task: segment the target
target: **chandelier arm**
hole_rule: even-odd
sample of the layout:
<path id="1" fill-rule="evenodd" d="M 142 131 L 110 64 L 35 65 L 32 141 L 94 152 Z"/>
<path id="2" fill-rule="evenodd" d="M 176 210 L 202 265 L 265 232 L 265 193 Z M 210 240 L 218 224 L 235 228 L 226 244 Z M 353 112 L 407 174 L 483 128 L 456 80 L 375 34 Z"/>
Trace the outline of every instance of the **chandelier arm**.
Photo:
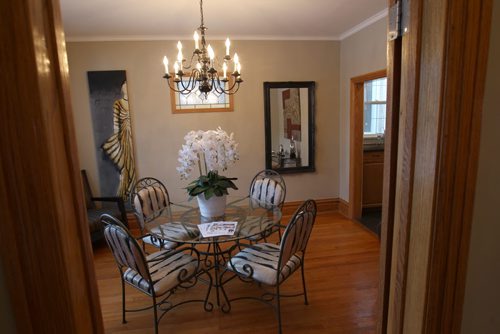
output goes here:
<path id="1" fill-rule="evenodd" d="M 221 94 L 232 95 L 236 93 L 239 89 L 240 85 L 240 82 L 235 82 L 227 89 L 221 88 L 221 91 L 217 90 L 217 92 Z M 236 90 L 235 88 L 236 86 Z"/>
<path id="2" fill-rule="evenodd" d="M 167 79 L 167 82 L 170 89 L 175 92 L 183 94 L 187 93 L 184 91 L 186 90 L 179 90 L 179 89 L 174 86 L 176 85 L 172 85 L 170 79 Z"/>
<path id="3" fill-rule="evenodd" d="M 176 82 L 176 84 L 178 92 L 184 95 L 188 94 L 194 89 L 189 89 L 189 87 L 186 88 L 181 82 Z"/>
<path id="4" fill-rule="evenodd" d="M 232 86 L 230 90 L 226 91 L 225 90 L 225 94 L 229 95 L 233 95 L 237 93 L 239 89 L 240 85 L 240 83 L 238 82 L 236 83 Z M 235 87 L 233 86 L 237 85 L 235 90 L 234 91 L 230 91 Z"/>
<path id="5" fill-rule="evenodd" d="M 212 89 L 216 91 L 217 93 L 221 94 L 225 93 L 224 88 L 223 89 L 220 83 L 219 76 L 215 74 L 212 77 L 211 82 L 212 80 Z"/>
<path id="6" fill-rule="evenodd" d="M 233 91 L 235 86 L 237 87 L 233 94 L 239 89 L 240 82 L 235 79 L 233 82 L 233 84 L 226 90 L 225 91 L 225 92 L 229 92 Z"/>
<path id="7" fill-rule="evenodd" d="M 182 93 L 184 94 L 188 93 L 193 90 L 191 89 L 189 89 L 189 85 L 185 86 L 182 79 L 180 81 L 176 82 L 177 89 Z"/>
<path id="8" fill-rule="evenodd" d="M 186 70 L 191 69 L 193 64 L 193 60 L 196 54 L 196 53 L 193 52 L 192 56 L 191 57 L 189 65 L 187 66 L 182 65 L 182 68 Z"/>
<path id="9" fill-rule="evenodd" d="M 229 94 L 231 95 L 236 94 L 238 91 L 240 87 L 240 82 L 238 82 L 236 90 L 235 90 L 231 93 Z"/>
<path id="10" fill-rule="evenodd" d="M 239 90 L 239 88 L 241 81 L 237 81 L 237 79 L 234 80 L 232 85 L 226 89 L 222 87 L 227 83 L 223 81 L 222 80 L 223 85 L 221 85 L 221 82 L 218 75 L 211 80 L 213 81 L 217 80 L 217 85 L 213 84 L 214 90 L 218 93 L 231 95 L 235 93 Z M 234 90 L 235 86 L 237 88 Z"/>
<path id="11" fill-rule="evenodd" d="M 224 90 L 219 87 L 220 88 L 214 87 L 213 90 L 214 91 L 219 94 L 224 94 L 226 93 L 225 90 Z"/>
<path id="12" fill-rule="evenodd" d="M 187 94 L 194 90 L 195 86 L 194 80 L 193 78 L 194 76 L 192 72 L 189 77 L 189 79 L 186 85 L 184 85 L 184 81 L 181 79 L 184 77 L 181 77 L 179 82 L 177 82 L 177 87 L 181 86 L 184 92 L 185 90 Z"/>

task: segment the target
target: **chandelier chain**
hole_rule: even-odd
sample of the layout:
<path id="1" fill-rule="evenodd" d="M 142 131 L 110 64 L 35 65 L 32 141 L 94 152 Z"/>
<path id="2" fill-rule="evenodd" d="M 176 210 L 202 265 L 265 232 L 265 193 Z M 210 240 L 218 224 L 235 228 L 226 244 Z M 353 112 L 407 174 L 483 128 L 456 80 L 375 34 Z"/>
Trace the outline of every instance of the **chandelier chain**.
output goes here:
<path id="1" fill-rule="evenodd" d="M 201 27 L 204 27 L 204 21 L 203 6 L 203 0 L 200 0 L 200 9 L 201 23 Z"/>

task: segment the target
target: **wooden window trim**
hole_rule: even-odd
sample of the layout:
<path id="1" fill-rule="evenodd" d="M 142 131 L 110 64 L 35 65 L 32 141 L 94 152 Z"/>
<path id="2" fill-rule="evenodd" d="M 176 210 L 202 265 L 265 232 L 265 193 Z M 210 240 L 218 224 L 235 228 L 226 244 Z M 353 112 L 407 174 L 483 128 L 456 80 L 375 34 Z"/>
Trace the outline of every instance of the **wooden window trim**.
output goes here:
<path id="1" fill-rule="evenodd" d="M 229 107 L 225 108 L 203 108 L 181 109 L 177 109 L 176 98 L 176 93 L 173 89 L 168 88 L 170 92 L 170 96 L 171 110 L 172 114 L 186 114 L 197 113 L 220 112 L 234 112 L 234 98 L 233 94 L 229 95 Z M 176 85 L 172 82 L 175 75 L 171 72 L 170 85 Z M 229 85 L 232 85 L 234 78 L 231 76 L 229 76 Z M 189 75 L 189 72 L 184 74 Z"/>
<path id="2" fill-rule="evenodd" d="M 361 199 L 362 193 L 363 145 L 363 139 L 364 133 L 363 129 L 364 95 L 364 82 L 388 76 L 386 69 L 376 71 L 351 78 L 350 83 L 350 153 L 349 176 L 349 218 L 353 219 L 357 219 L 361 217 L 362 209 L 362 203 Z"/>

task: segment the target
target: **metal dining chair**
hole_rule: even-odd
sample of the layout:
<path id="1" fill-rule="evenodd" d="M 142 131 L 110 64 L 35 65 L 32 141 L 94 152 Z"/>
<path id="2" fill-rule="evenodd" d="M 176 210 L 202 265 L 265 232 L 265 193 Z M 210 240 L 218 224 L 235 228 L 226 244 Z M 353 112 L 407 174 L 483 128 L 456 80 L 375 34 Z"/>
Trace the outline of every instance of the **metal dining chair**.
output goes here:
<path id="1" fill-rule="evenodd" d="M 238 253 L 230 258 L 226 266 L 227 270 L 233 272 L 243 280 L 248 280 L 257 282 L 265 286 L 274 288 L 275 293 L 264 293 L 258 300 L 272 306 L 278 318 L 279 329 L 279 333 L 282 333 L 281 305 L 280 302 L 281 297 L 287 297 L 303 295 L 305 304 L 308 304 L 306 285 L 304 271 L 304 260 L 308 242 L 315 220 L 317 209 L 316 204 L 314 200 L 306 200 L 295 212 L 284 232 L 283 237 L 279 245 L 268 243 L 258 243 L 253 245 L 249 245 Z M 303 292 L 299 294 L 289 295 L 282 295 L 280 292 L 280 287 L 299 267 L 301 270 Z M 241 297 L 230 300 L 230 302 L 243 299 L 257 299 L 253 297 Z M 275 304 L 270 303 L 275 299 Z"/>
<path id="2" fill-rule="evenodd" d="M 155 178 L 148 177 L 138 180 L 134 187 L 131 197 L 131 204 L 138 221 L 141 232 L 141 238 L 144 251 L 146 243 L 161 249 L 173 249 L 179 246 L 179 243 L 157 238 L 150 234 L 145 234 L 145 225 L 154 221 L 160 224 L 163 221 L 167 222 L 165 215 L 169 215 L 171 203 L 167 189 L 164 184 Z M 175 240 L 190 240 L 193 236 L 184 227 L 180 224 L 170 223 L 162 227 L 162 233 L 170 236 Z"/>
<path id="3" fill-rule="evenodd" d="M 249 192 L 249 197 L 254 200 L 253 203 L 266 208 L 278 207 L 281 209 L 284 203 L 286 195 L 286 186 L 283 177 L 278 172 L 269 169 L 258 172 L 251 181 Z"/>
<path id="4" fill-rule="evenodd" d="M 255 175 L 250 184 L 249 193 L 250 203 L 251 207 L 262 207 L 266 209 L 271 209 L 275 208 L 282 209 L 286 195 L 286 185 L 282 176 L 274 170 L 267 169 L 259 172 Z M 276 226 L 265 232 L 265 233 L 254 235 L 248 238 L 250 242 L 257 242 L 261 240 L 267 241 L 267 237 L 276 232 L 279 234 L 279 239 L 281 239 L 281 230 L 279 226 Z M 251 231 L 245 231 L 248 235 L 252 235 Z"/>
<path id="5" fill-rule="evenodd" d="M 105 227 L 104 234 L 107 243 L 112 252 L 120 273 L 122 292 L 122 322 L 126 324 L 126 312 L 132 312 L 141 311 L 152 308 L 154 313 L 154 323 L 155 333 L 158 333 L 158 326 L 160 321 L 167 312 L 180 305 L 192 302 L 203 302 L 205 311 L 211 311 L 213 306 L 208 300 L 210 293 L 212 277 L 202 269 L 198 251 L 192 247 L 185 247 L 174 250 L 165 250 L 156 252 L 146 256 L 137 241 L 120 221 L 106 214 L 101 216 L 101 221 Z M 203 273 L 207 274 L 209 286 L 205 300 L 187 300 L 173 304 L 167 299 L 182 288 L 190 288 L 196 284 L 199 276 Z M 126 309 L 125 296 L 125 283 L 137 289 L 152 298 L 152 306 L 138 309 Z M 161 314 L 157 315 L 159 310 Z"/>

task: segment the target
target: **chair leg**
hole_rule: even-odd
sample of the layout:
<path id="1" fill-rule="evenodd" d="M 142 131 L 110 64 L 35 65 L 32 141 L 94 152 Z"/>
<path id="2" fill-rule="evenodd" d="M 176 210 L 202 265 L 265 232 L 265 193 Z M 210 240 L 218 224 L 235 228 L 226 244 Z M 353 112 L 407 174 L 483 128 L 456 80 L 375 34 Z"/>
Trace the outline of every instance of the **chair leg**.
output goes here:
<path id="1" fill-rule="evenodd" d="M 153 304 L 154 318 L 155 334 L 158 334 L 158 325 L 157 314 L 157 310 L 156 299 L 154 295 L 153 294 L 152 300 L 153 298 Z"/>
<path id="2" fill-rule="evenodd" d="M 307 293 L 305 280 L 304 267 L 304 263 L 302 259 L 301 270 L 302 282 L 303 286 L 304 298 L 305 305 L 308 305 L 308 302 Z"/>
<path id="3" fill-rule="evenodd" d="M 282 334 L 282 323 L 281 314 L 280 299 L 280 295 L 279 282 L 276 287 L 277 299 L 277 307 L 278 325 L 278 333 L 281 334 Z"/>
<path id="4" fill-rule="evenodd" d="M 126 307 L 125 302 L 125 284 L 123 279 L 123 275 L 121 273 L 121 277 L 122 295 L 122 323 L 124 324 L 126 323 L 126 319 L 125 312 L 126 314 L 125 307 Z"/>

